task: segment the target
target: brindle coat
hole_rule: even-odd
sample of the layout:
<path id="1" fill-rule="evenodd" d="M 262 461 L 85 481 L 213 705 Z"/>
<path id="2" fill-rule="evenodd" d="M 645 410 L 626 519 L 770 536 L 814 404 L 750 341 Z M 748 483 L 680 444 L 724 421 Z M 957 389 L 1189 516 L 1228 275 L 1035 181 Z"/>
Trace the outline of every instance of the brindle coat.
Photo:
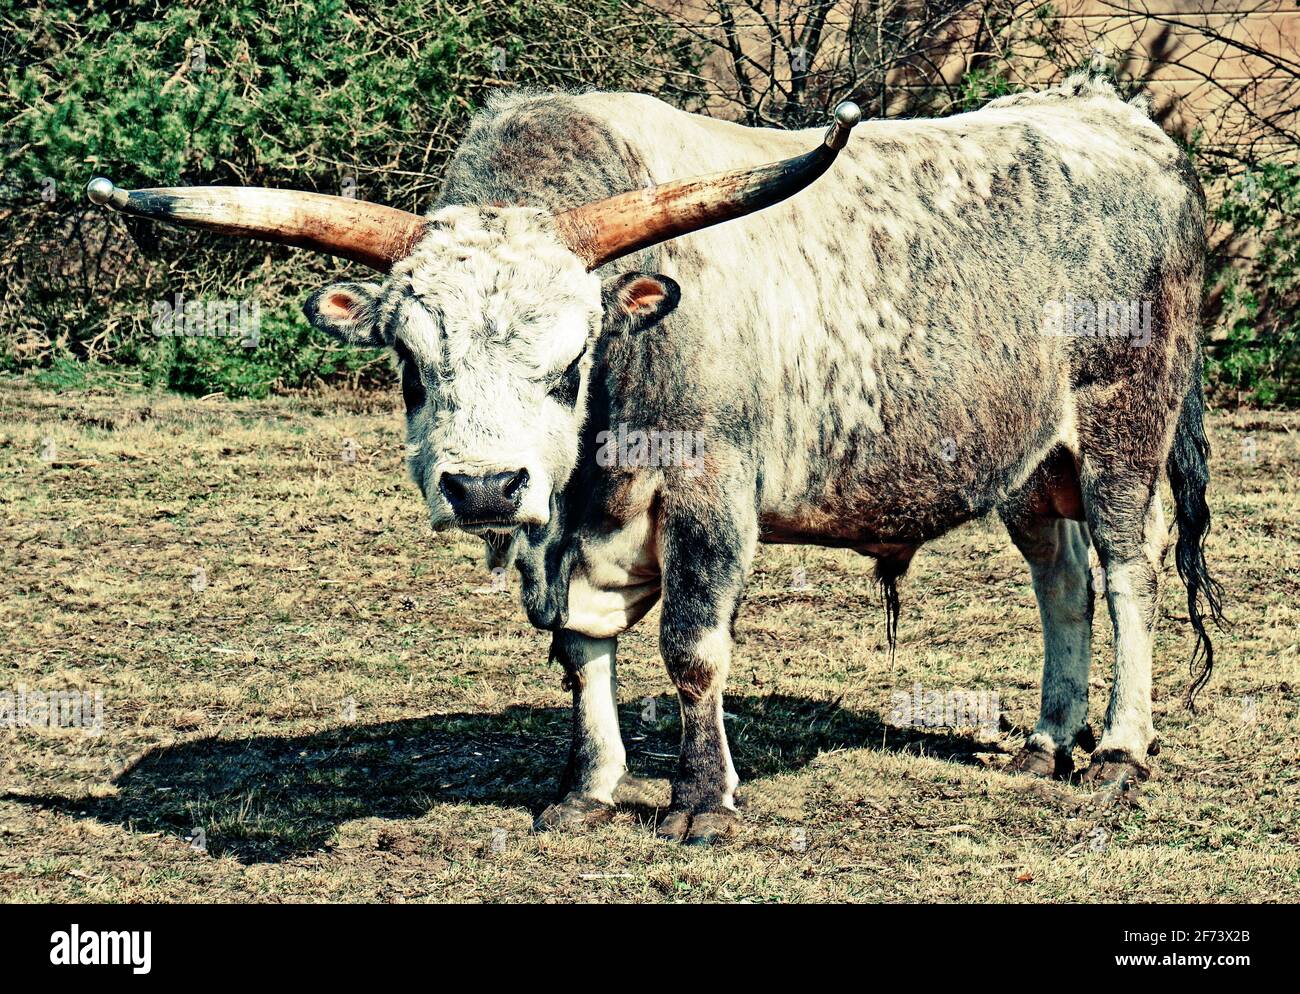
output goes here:
<path id="1" fill-rule="evenodd" d="M 1138 105 L 1122 102 L 1104 82 L 1076 79 L 1046 92 L 1000 99 L 977 112 L 939 120 L 866 122 L 826 175 L 794 198 L 759 214 L 667 242 L 601 269 L 603 319 L 578 354 L 559 357 L 568 384 L 551 395 L 576 412 L 571 466 L 551 475 L 550 507 L 507 537 L 487 535 L 496 560 L 515 562 L 530 622 L 548 631 L 574 694 L 574 738 L 562 799 L 538 819 L 543 828 L 604 819 L 629 781 L 616 717 L 615 640 L 662 596 L 661 651 L 682 706 L 681 755 L 663 835 L 701 843 L 733 830 L 736 778 L 727 746 L 721 701 L 732 650 L 731 630 L 758 541 L 823 544 L 874 555 L 896 612 L 892 584 L 921 544 L 976 516 L 998 511 L 1028 561 L 1040 606 L 1045 642 L 1041 719 L 1013 768 L 1063 776 L 1086 729 L 1092 601 L 1088 546 L 1097 547 L 1116 636 L 1115 678 L 1103 734 L 1087 775 L 1106 779 L 1145 768 L 1156 742 L 1150 707 L 1151 630 L 1165 531 L 1156 488 L 1168 465 L 1180 522 L 1179 567 L 1188 583 L 1193 622 L 1206 649 L 1197 592 L 1218 609 L 1199 549 L 1208 521 L 1197 336 L 1204 249 L 1204 197 L 1186 157 Z M 368 298 L 383 339 L 399 347 L 413 445 L 412 468 L 438 518 L 444 444 L 433 433 L 461 418 L 470 339 L 516 350 L 508 331 L 453 328 L 446 295 L 425 273 L 460 259 L 468 223 L 478 239 L 504 238 L 520 215 L 544 235 L 548 214 L 647 184 L 786 158 L 816 145 L 821 133 L 756 130 L 684 113 L 648 96 L 524 94 L 497 99 L 474 123 L 451 163 L 433 217 L 441 229 Z M 625 428 L 703 431 L 700 466 L 599 465 L 600 432 Z M 1147 302 L 1151 322 L 1136 335 L 1080 337 L 1052 333 L 1044 317 L 1068 301 Z M 527 296 L 519 281 L 491 278 L 486 299 Z M 424 308 L 413 332 L 412 300 Z"/>

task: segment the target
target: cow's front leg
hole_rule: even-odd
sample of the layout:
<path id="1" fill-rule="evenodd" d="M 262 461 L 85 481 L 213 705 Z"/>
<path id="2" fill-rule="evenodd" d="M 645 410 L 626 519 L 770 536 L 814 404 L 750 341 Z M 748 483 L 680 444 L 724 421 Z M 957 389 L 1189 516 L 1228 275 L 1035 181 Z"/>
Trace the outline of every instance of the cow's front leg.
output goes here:
<path id="1" fill-rule="evenodd" d="M 563 629 L 553 635 L 552 654 L 561 664 L 573 696 L 573 733 L 568 762 L 561 782 L 560 799 L 542 812 L 535 823 L 538 830 L 575 828 L 610 820 L 614 813 L 615 792 L 626 775 L 626 753 L 619 729 L 617 707 L 616 638 L 593 638 Z"/>
<path id="2" fill-rule="evenodd" d="M 735 833 L 738 822 L 734 796 L 738 781 L 728 746 L 723 713 L 723 691 L 732 653 L 732 622 L 741 597 L 743 580 L 756 543 L 757 525 L 747 525 L 714 512 L 667 517 L 663 534 L 664 605 L 661 626 L 661 649 L 668 672 L 678 692 L 682 723 L 679 761 L 673 783 L 671 807 L 658 828 L 659 836 L 692 844 L 707 844 Z"/>

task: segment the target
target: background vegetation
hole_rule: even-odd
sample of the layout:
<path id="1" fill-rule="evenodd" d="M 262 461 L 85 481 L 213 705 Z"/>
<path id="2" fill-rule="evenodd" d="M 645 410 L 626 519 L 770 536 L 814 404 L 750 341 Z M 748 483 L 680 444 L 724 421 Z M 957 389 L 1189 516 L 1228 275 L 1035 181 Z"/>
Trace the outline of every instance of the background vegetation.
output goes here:
<path id="1" fill-rule="evenodd" d="M 426 207 L 466 120 L 491 88 L 516 86 L 634 88 L 657 92 L 681 106 L 762 124 L 795 126 L 822 119 L 828 105 L 849 95 L 881 114 L 949 113 L 975 108 L 994 96 L 1029 85 L 1025 65 L 1068 71 L 1097 57 L 1062 33 L 1052 5 L 1012 2 L 714 2 L 594 0 L 573 8 L 561 0 L 389 0 L 233 0 L 220 4 L 147 0 L 0 0 L 0 368 L 57 388 L 95 381 L 166 387 L 200 395 L 259 396 L 332 382 L 373 383 L 391 376 L 385 357 L 336 346 L 311 330 L 299 312 L 305 291 L 338 275 L 339 263 L 280 249 L 136 223 L 87 209 L 81 192 L 88 177 L 105 173 L 124 186 L 237 183 L 348 193 L 414 210 Z M 1195 130 L 1183 135 L 1211 189 L 1219 231 L 1208 283 L 1211 372 L 1217 392 L 1234 403 L 1269 405 L 1300 402 L 1300 291 L 1296 270 L 1300 170 L 1276 145 L 1209 149 Z M 152 308 L 181 294 L 187 300 L 257 301 L 262 333 L 252 349 L 229 337 L 158 337 L 151 331 Z M 960 18 L 977 26 L 955 80 L 926 70 Z M 1124 86 L 1137 88 L 1143 69 L 1121 61 L 1109 65 Z"/>
<path id="2" fill-rule="evenodd" d="M 548 3 L 302 0 L 233 0 L 219 4 L 0 0 L 0 41 L 5 69 L 0 98 L 3 150 L 0 210 L 6 233 L 0 267 L 4 368 L 41 370 L 42 379 L 65 386 L 108 363 L 137 382 L 194 392 L 254 396 L 331 379 L 389 375 L 383 356 L 337 347 L 308 327 L 299 310 L 306 289 L 336 277 L 338 261 L 114 218 L 86 208 L 83 190 L 88 177 L 104 173 L 126 188 L 191 184 L 250 184 L 352 195 L 422 211 L 467 117 L 491 87 L 522 85 L 625 87 L 653 76 L 654 63 L 641 60 L 642 50 L 679 67 L 690 65 L 688 48 L 658 18 L 626 11 L 619 0 L 590 0 L 579 9 Z M 157 337 L 151 331 L 152 305 L 180 293 L 187 299 L 257 299 L 263 330 L 256 349 L 224 337 Z"/>

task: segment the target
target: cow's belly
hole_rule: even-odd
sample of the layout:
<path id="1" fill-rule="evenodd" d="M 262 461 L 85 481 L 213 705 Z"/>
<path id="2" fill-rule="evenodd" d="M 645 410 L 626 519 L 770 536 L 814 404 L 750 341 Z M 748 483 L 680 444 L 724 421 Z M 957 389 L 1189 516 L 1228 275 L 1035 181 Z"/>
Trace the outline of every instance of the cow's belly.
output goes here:
<path id="1" fill-rule="evenodd" d="M 1059 444 L 1040 461 L 1022 482 L 990 490 L 980 502 L 957 496 L 928 507 L 908 506 L 905 510 L 890 502 L 884 507 L 866 502 L 857 517 L 837 517 L 835 508 L 807 507 L 792 513 L 771 513 L 762 515 L 760 540 L 769 544 L 805 544 L 852 549 L 880 558 L 900 558 L 918 546 L 963 523 L 1011 502 L 1019 512 L 1036 517 L 1054 517 L 1085 520 L 1075 454 Z"/>
<path id="2" fill-rule="evenodd" d="M 868 550 L 920 545 L 1014 500 L 1030 503 L 1041 512 L 1077 517 L 1082 512 L 1073 454 L 1076 444 L 1070 419 L 1062 418 L 1051 431 L 997 437 L 967 436 L 960 445 L 937 445 L 934 451 L 911 451 L 886 441 L 868 458 L 829 466 L 812 462 L 800 478 L 784 480 L 781 489 L 764 497 L 760 518 L 762 542 L 812 544 Z"/>
<path id="3" fill-rule="evenodd" d="M 973 502 L 959 495 L 936 495 L 936 499 L 925 505 L 913 504 L 857 502 L 850 510 L 839 503 L 807 506 L 765 514 L 760 518 L 760 541 L 770 544 L 807 544 L 874 552 L 876 547 L 913 547 L 938 537 L 961 524 L 986 514 L 997 505 L 991 502 Z"/>

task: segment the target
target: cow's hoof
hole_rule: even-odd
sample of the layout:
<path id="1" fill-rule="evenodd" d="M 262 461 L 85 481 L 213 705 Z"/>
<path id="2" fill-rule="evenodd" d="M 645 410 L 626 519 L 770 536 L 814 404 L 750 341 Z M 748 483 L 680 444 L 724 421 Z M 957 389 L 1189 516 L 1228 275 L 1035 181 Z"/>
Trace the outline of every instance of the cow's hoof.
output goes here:
<path id="1" fill-rule="evenodd" d="M 670 810 L 658 827 L 656 833 L 660 838 L 689 845 L 710 845 L 735 836 L 739 826 L 739 817 L 735 811 L 727 808 L 719 808 L 712 810 L 692 812 L 681 809 Z"/>
<path id="2" fill-rule="evenodd" d="M 1098 750 L 1093 754 L 1089 765 L 1081 777 L 1081 782 L 1098 787 L 1108 787 L 1115 786 L 1121 790 L 1129 783 L 1142 783 L 1150 778 L 1150 770 L 1123 750 Z"/>
<path id="3" fill-rule="evenodd" d="M 615 813 L 614 805 L 600 800 L 594 797 L 576 792 L 571 792 L 560 801 L 547 807 L 535 820 L 534 830 L 539 832 L 548 831 L 576 831 L 610 821 Z"/>
<path id="4" fill-rule="evenodd" d="M 1036 745 L 1026 744 L 1017 754 L 1006 767 L 1006 772 L 1014 774 L 1028 774 L 1046 778 L 1065 779 L 1073 772 L 1074 766 L 1070 751 L 1051 751 Z"/>

